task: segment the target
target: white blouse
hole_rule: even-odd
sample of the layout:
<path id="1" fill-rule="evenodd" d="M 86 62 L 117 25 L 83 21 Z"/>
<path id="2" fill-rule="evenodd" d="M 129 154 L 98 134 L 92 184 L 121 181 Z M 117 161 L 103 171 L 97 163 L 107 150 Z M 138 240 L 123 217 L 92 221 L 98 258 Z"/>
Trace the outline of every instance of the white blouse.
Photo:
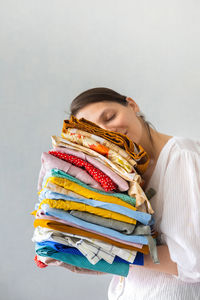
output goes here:
<path id="1" fill-rule="evenodd" d="M 135 299 L 140 300 L 144 299 L 169 300 L 185 300 L 200 299 L 200 141 L 179 137 L 172 137 L 164 146 L 160 154 L 155 168 L 148 185 L 147 190 L 151 187 L 155 189 L 156 195 L 150 200 L 155 213 L 155 229 L 159 232 L 161 243 L 168 245 L 169 250 L 172 261 L 177 262 L 178 272 L 178 276 L 170 275 L 141 267 L 131 266 L 128 277 L 113 276 L 108 291 L 108 300 L 130 300 Z"/>

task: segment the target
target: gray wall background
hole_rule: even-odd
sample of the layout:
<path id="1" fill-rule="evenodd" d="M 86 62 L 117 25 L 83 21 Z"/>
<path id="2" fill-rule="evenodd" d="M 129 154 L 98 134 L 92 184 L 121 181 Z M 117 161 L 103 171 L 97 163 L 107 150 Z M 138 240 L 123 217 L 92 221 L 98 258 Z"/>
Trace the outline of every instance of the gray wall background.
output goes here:
<path id="1" fill-rule="evenodd" d="M 158 131 L 169 134 L 199 138 L 200 82 L 200 2 L 196 0 L 185 1 L 170 0 L 166 1 L 158 0 L 123 0 L 80 1 L 58 0 L 15 0 L 0 0 L 0 50 L 1 156 L 1 235 L 0 298 L 4 300 L 47 300 L 55 299 L 64 300 L 68 299 L 101 300 L 107 299 L 107 289 L 111 276 L 107 275 L 98 277 L 78 275 L 61 268 L 51 267 L 40 270 L 33 263 L 34 249 L 31 239 L 33 231 L 33 218 L 30 214 L 37 199 L 36 187 L 40 164 L 41 153 L 48 150 L 51 145 L 50 136 L 54 134 L 60 135 L 63 119 L 67 118 L 66 112 L 71 101 L 75 96 L 86 89 L 101 86 L 109 87 L 132 98 L 137 102 L 149 121 L 153 123 Z"/>

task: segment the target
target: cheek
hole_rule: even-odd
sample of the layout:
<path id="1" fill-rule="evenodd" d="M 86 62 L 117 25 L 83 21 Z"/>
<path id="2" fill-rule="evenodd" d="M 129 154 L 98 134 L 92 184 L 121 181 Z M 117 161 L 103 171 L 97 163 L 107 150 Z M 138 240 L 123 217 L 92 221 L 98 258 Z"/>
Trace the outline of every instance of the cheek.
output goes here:
<path id="1" fill-rule="evenodd" d="M 134 118 L 130 124 L 128 132 L 128 137 L 135 142 L 135 143 L 140 144 L 140 143 L 142 136 L 142 126 L 139 120 L 136 117 L 136 121 Z"/>
<path id="2" fill-rule="evenodd" d="M 122 128 L 126 128 L 130 127 L 131 123 L 130 120 L 131 122 L 131 118 L 129 118 L 129 116 L 123 114 L 123 115 L 118 116 L 118 117 L 115 121 L 115 122 L 117 126 Z"/>

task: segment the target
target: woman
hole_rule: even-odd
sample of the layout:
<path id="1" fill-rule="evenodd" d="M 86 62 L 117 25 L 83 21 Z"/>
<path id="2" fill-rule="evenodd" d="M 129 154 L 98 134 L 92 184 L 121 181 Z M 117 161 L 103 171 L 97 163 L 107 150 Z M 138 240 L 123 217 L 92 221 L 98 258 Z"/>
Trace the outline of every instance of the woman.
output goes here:
<path id="1" fill-rule="evenodd" d="M 200 299 L 200 141 L 197 141 L 185 138 L 171 136 L 158 132 L 152 128 L 141 113 L 139 107 L 133 99 L 119 94 L 111 89 L 103 88 L 95 88 L 82 93 L 73 100 L 71 104 L 71 113 L 78 118 L 85 118 L 95 123 L 105 129 L 119 132 L 125 134 L 136 143 L 141 145 L 149 155 L 150 161 L 147 171 L 142 175 L 145 182 L 144 190 L 148 190 L 151 186 L 156 191 L 156 195 L 150 200 L 155 213 L 155 228 L 159 234 L 158 256 L 161 264 L 154 264 L 149 256 L 145 256 L 144 262 L 144 266 L 131 266 L 128 277 L 114 276 L 110 284 L 108 294 L 109 300 L 118 299 L 124 300 L 135 299 L 158 299 L 165 300 L 174 299 Z"/>

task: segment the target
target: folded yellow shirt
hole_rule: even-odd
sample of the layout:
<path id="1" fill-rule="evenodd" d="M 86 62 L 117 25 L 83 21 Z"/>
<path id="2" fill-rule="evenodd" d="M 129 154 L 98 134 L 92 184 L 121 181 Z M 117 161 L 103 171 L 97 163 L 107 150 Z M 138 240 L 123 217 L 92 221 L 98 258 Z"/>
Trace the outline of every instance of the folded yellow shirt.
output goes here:
<path id="1" fill-rule="evenodd" d="M 43 199 L 40 204 L 38 209 L 41 209 L 42 204 L 49 204 L 49 205 L 51 208 L 67 210 L 75 210 L 87 212 L 106 218 L 110 218 L 116 220 L 132 224 L 136 224 L 136 220 L 126 216 L 107 210 L 100 208 L 95 207 L 87 205 L 83 203 L 81 203 L 65 200 L 59 200 L 47 199 Z"/>
<path id="2" fill-rule="evenodd" d="M 80 185 L 65 178 L 57 177 L 48 177 L 43 188 L 46 188 L 48 184 L 49 181 L 59 186 L 76 193 L 85 197 L 85 198 L 92 199 L 104 202 L 116 204 L 130 209 L 135 211 L 137 210 L 135 207 L 128 203 L 116 197 L 107 195 L 103 195 L 97 192 L 93 191 L 90 190 Z M 39 192 L 40 193 L 42 190 Z"/>

